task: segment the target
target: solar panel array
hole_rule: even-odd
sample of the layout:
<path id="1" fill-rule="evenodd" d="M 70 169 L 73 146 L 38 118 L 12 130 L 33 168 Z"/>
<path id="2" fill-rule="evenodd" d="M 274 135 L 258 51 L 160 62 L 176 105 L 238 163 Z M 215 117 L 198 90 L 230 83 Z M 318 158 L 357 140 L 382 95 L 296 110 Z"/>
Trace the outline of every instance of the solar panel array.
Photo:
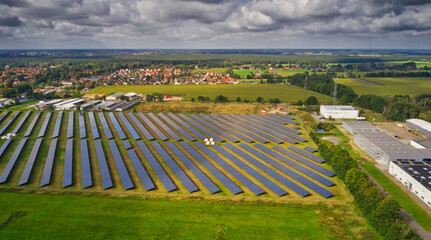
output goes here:
<path id="1" fill-rule="evenodd" d="M 276 115 L 262 115 L 262 117 L 264 117 L 268 119 L 273 121 L 277 120 L 282 122 L 282 124 L 287 123 L 289 123 L 295 125 L 299 125 L 299 123 L 295 121 L 293 121 L 294 119 L 292 116 L 291 119 L 284 118 L 280 116 Z"/>
<path id="2" fill-rule="evenodd" d="M 169 139 L 151 122 L 143 113 L 142 113 L 138 113 L 138 115 L 150 128 L 162 141 L 165 141 Z"/>
<path id="3" fill-rule="evenodd" d="M 80 142 L 81 159 L 82 173 L 82 184 L 84 189 L 93 186 L 92 181 L 91 168 L 88 150 L 88 144 L 86 139 L 82 139 Z"/>
<path id="4" fill-rule="evenodd" d="M 58 140 L 58 139 L 51 140 L 51 141 L 47 156 L 45 165 L 40 186 L 45 186 L 50 184 L 51 177 L 53 164 L 54 163 L 56 148 Z"/>
<path id="5" fill-rule="evenodd" d="M 132 136 L 134 140 L 139 140 L 140 138 L 139 134 L 138 134 L 129 121 L 121 111 L 120 113 L 118 113 L 119 116 L 122 121 L 126 127 L 129 132 Z"/>
<path id="6" fill-rule="evenodd" d="M 110 117 L 112 124 L 113 122 L 114 127 L 116 130 L 118 135 L 121 140 L 126 139 L 127 137 L 120 125 L 113 112 L 109 112 L 108 115 Z"/>
<path id="7" fill-rule="evenodd" d="M 303 149 L 311 153 L 317 152 L 317 150 L 309 146 L 307 146 Z"/>
<path id="8" fill-rule="evenodd" d="M 7 180 L 15 164 L 18 159 L 19 155 L 20 155 L 22 150 L 24 146 L 27 141 L 27 138 L 23 138 L 20 142 L 6 166 L 2 173 L 0 177 L 0 183 L 5 183 Z"/>
<path id="9" fill-rule="evenodd" d="M 118 171 L 124 188 L 126 190 L 128 190 L 134 187 L 134 185 L 131 179 L 119 150 L 114 140 L 110 140 L 108 143 Z"/>
<path id="10" fill-rule="evenodd" d="M 99 112 L 98 115 L 99 113 L 99 118 L 102 124 L 102 127 L 104 131 L 105 135 L 105 136 L 108 140 L 113 138 L 113 136 L 106 119 L 104 114 L 102 113 L 104 112 Z"/>
<path id="11" fill-rule="evenodd" d="M 131 118 L 133 122 L 138 128 L 145 137 L 145 138 L 150 141 L 155 139 L 154 138 L 153 136 L 145 127 L 132 112 L 129 112 L 128 114 L 130 118 Z"/>
<path id="12" fill-rule="evenodd" d="M 100 138 L 94 141 L 99 168 L 101 175 L 103 187 L 104 189 L 108 189 L 112 187 L 113 187 L 113 185 L 109 169 L 106 158 Z"/>
<path id="13" fill-rule="evenodd" d="M 275 118 L 272 117 L 267 115 L 260 115 L 260 117 L 261 117 L 274 122 L 282 125 L 286 125 L 288 123 L 284 120 L 282 120 Z"/>
<path id="14" fill-rule="evenodd" d="M 125 140 L 122 142 L 125 149 L 127 150 L 131 148 L 132 148 L 132 147 L 131 143 L 127 140 Z"/>
<path id="15" fill-rule="evenodd" d="M 164 120 L 172 127 L 176 130 L 188 140 L 191 141 L 196 141 L 196 139 L 187 132 L 173 121 L 167 117 L 167 116 L 162 113 L 158 113 L 158 117 L 159 116 Z"/>
<path id="16" fill-rule="evenodd" d="M 246 142 L 250 143 L 254 142 L 254 140 L 243 135 L 237 131 L 215 120 L 203 114 L 199 114 L 199 116 L 214 125 L 223 130 L 226 134 L 229 133 L 234 136 Z"/>
<path id="17" fill-rule="evenodd" d="M 72 111 L 70 111 L 68 117 L 69 115 L 68 119 L 67 136 L 67 138 L 72 138 L 74 135 L 73 126 L 74 128 L 74 112 Z"/>
<path id="18" fill-rule="evenodd" d="M 40 138 L 36 140 L 34 144 L 30 155 L 26 164 L 23 172 L 19 181 L 18 185 L 22 185 L 27 184 L 32 170 L 37 156 L 39 151 L 39 149 L 43 139 L 41 138 Z"/>
<path id="19" fill-rule="evenodd" d="M 18 124 L 15 128 L 11 133 L 15 134 L 19 133 L 18 132 L 21 128 L 28 117 L 31 113 L 33 111 L 27 111 L 22 118 Z"/>
<path id="20" fill-rule="evenodd" d="M 156 187 L 152 180 L 139 159 L 134 150 L 128 150 L 127 152 L 132 163 L 141 181 L 145 188 L 147 192 L 148 191 L 155 189 Z"/>
<path id="21" fill-rule="evenodd" d="M 213 125 L 201 118 L 197 116 L 192 114 L 190 117 L 202 124 L 204 126 L 212 130 L 226 139 L 233 142 L 239 142 L 239 140 L 231 135 L 225 131 Z"/>
<path id="22" fill-rule="evenodd" d="M 190 118 L 185 115 L 181 113 L 177 115 L 180 116 L 189 123 L 206 134 L 211 137 L 216 141 L 221 142 L 225 142 L 225 140 L 218 135 L 212 132 L 207 128 Z"/>
<path id="23" fill-rule="evenodd" d="M 9 111 L 7 111 L 1 116 L 0 117 L 0 123 L 5 117 L 6 119 L 6 116 L 12 111 L 7 110 Z"/>
<path id="24" fill-rule="evenodd" d="M 291 147 L 290 145 L 289 150 L 291 150 L 312 160 L 318 163 L 324 163 L 325 161 L 325 160 L 310 153 L 296 147 L 292 146 Z"/>
<path id="25" fill-rule="evenodd" d="M 49 122 L 52 114 L 52 112 L 48 112 L 46 116 L 42 126 L 39 132 L 38 137 L 39 138 L 45 136 L 45 135 L 47 128 Z"/>
<path id="26" fill-rule="evenodd" d="M 152 119 L 166 132 L 176 141 L 180 141 L 183 139 L 180 136 L 173 131 L 165 124 L 156 116 L 152 113 L 148 113 L 148 116 Z"/>
<path id="27" fill-rule="evenodd" d="M 30 136 L 40 116 L 42 112 L 40 111 L 38 111 L 32 121 L 24 134 L 24 137 L 26 137 Z"/>
<path id="28" fill-rule="evenodd" d="M 92 133 L 93 139 L 97 139 L 101 137 L 100 136 L 97 126 L 97 123 L 93 112 L 88 112 L 89 119 L 90 121 L 90 125 Z"/>
<path id="29" fill-rule="evenodd" d="M 63 189 L 72 185 L 73 171 L 73 139 L 68 139 L 66 143 L 65 158 L 64 164 L 63 183 Z"/>
<path id="30" fill-rule="evenodd" d="M 2 155 L 5 151 L 8 146 L 12 140 L 12 138 L 11 138 L 9 139 L 8 139 L 4 142 L 0 148 L 0 158 Z"/>
<path id="31" fill-rule="evenodd" d="M 87 137 L 85 123 L 84 113 L 81 110 L 79 113 L 79 125 L 80 135 L 80 139 L 86 138 Z"/>
<path id="32" fill-rule="evenodd" d="M 61 123 L 63 114 L 63 112 L 59 112 L 57 116 L 57 117 L 54 129 L 52 136 L 52 138 L 55 138 L 59 136 Z"/>
<path id="33" fill-rule="evenodd" d="M 206 138 L 205 135 L 204 135 L 188 124 L 172 113 L 168 113 L 168 116 L 175 120 L 177 122 L 181 125 L 186 129 L 196 136 L 200 139 L 202 140 L 202 139 Z"/>
<path id="34" fill-rule="evenodd" d="M 251 114 L 248 116 L 244 114 L 242 114 L 239 116 L 246 117 L 252 117 L 261 121 L 264 123 L 266 123 L 276 127 L 287 131 L 297 135 L 301 134 L 302 133 L 291 128 L 284 125 L 285 124 L 280 124 L 274 121 L 270 120 L 266 118 L 252 114 Z"/>
<path id="35" fill-rule="evenodd" d="M 0 130 L 0 135 L 2 135 L 5 131 L 18 116 L 20 113 L 20 111 L 17 111 L 8 121 L 8 123 L 7 121 Z"/>

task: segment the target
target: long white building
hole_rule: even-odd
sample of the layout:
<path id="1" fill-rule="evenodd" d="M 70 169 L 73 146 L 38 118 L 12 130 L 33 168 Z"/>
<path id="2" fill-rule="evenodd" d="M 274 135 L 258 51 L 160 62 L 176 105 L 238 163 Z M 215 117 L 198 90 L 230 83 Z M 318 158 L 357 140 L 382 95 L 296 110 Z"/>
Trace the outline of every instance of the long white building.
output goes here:
<path id="1" fill-rule="evenodd" d="M 327 118 L 340 119 L 358 119 L 359 115 L 359 110 L 358 110 L 351 106 L 345 105 L 321 105 L 320 108 L 320 113 L 323 117 Z"/>

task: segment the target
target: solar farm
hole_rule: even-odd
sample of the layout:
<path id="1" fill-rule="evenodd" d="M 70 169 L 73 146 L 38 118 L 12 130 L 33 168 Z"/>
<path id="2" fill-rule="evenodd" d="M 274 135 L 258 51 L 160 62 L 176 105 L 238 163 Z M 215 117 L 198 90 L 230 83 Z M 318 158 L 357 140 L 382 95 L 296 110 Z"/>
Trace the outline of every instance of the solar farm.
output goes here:
<path id="1" fill-rule="evenodd" d="M 338 196 L 343 190 L 333 172 L 310 143 L 298 120 L 291 115 L 235 115 L 152 113 L 114 112 L 44 111 L 3 111 L 0 116 L 0 188 L 27 188 L 43 190 L 79 191 L 115 193 L 154 194 L 174 194 L 204 196 L 231 196 L 285 198 L 311 198 L 324 199 Z"/>

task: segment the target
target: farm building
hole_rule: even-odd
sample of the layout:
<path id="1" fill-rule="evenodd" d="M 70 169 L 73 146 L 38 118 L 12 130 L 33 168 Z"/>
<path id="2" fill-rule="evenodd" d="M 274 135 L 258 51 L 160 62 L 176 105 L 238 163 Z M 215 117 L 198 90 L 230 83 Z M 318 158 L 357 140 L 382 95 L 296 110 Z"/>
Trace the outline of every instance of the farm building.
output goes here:
<path id="1" fill-rule="evenodd" d="M 431 123 L 421 119 L 408 119 L 410 120 L 406 120 L 406 125 L 415 130 L 427 136 L 427 137 L 431 137 Z"/>
<path id="2" fill-rule="evenodd" d="M 342 119 L 358 119 L 359 115 L 359 111 L 351 106 L 345 105 L 321 105 L 320 108 L 320 113 L 323 117 L 327 118 Z"/>
<path id="3" fill-rule="evenodd" d="M 113 101 L 118 100 L 123 96 L 126 94 L 122 93 L 116 93 L 114 94 L 113 94 L 109 96 L 106 97 L 106 100 L 109 101 Z"/>
<path id="4" fill-rule="evenodd" d="M 390 163 L 389 169 L 389 173 L 392 175 L 411 191 L 413 193 L 430 207 L 431 207 L 431 166 L 425 163 L 419 162 L 414 163 L 406 162 L 401 162 L 395 161 Z"/>
<path id="5" fill-rule="evenodd" d="M 105 101 L 107 102 L 103 102 L 95 106 L 95 109 L 98 110 L 108 110 L 109 108 L 110 107 L 116 104 L 115 102 L 109 101 Z"/>

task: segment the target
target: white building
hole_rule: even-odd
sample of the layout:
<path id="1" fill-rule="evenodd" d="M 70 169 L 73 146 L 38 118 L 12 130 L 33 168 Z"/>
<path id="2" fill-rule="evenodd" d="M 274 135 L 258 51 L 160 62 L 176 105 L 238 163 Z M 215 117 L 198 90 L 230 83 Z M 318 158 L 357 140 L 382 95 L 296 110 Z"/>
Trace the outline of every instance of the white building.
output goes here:
<path id="1" fill-rule="evenodd" d="M 424 163 L 413 163 L 399 162 L 395 161 L 390 163 L 389 169 L 389 173 L 392 175 L 405 186 L 428 206 L 431 207 L 431 165 Z"/>
<path id="2" fill-rule="evenodd" d="M 428 137 L 431 137 L 431 123 L 421 119 L 409 119 L 407 120 L 406 121 L 406 125 L 415 130 L 420 132 Z"/>
<path id="3" fill-rule="evenodd" d="M 106 97 L 106 100 L 109 101 L 113 101 L 118 100 L 123 96 L 126 94 L 122 93 L 116 93 L 114 94 L 113 94 L 109 96 Z"/>
<path id="4" fill-rule="evenodd" d="M 356 109 L 351 106 L 345 105 L 321 105 L 320 108 L 320 113 L 323 117 L 327 118 L 342 119 L 358 119 L 359 117 L 359 110 Z"/>

